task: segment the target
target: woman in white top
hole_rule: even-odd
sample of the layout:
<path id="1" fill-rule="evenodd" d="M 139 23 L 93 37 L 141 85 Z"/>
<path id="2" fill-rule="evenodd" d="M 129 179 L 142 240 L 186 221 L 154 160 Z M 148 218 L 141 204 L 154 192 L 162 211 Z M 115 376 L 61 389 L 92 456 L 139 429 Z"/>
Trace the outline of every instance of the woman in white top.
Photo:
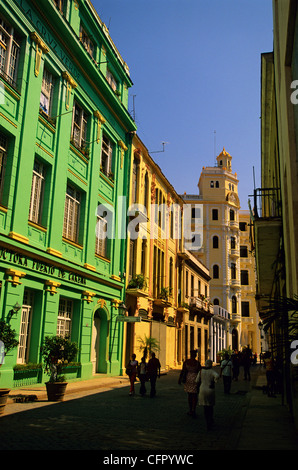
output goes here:
<path id="1" fill-rule="evenodd" d="M 200 383 L 199 396 L 199 405 L 204 406 L 204 414 L 206 422 L 207 429 L 211 429 L 213 424 L 213 408 L 215 404 L 215 382 L 219 379 L 219 375 L 212 368 L 212 360 L 206 360 L 205 367 L 200 370 L 197 376 L 196 380 L 199 385 Z"/>

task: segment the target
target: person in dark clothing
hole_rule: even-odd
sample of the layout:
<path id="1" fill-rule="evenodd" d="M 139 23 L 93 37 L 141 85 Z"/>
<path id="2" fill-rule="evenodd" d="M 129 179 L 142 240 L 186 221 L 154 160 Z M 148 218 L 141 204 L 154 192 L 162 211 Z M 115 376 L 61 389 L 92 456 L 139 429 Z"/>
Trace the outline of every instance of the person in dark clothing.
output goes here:
<path id="1" fill-rule="evenodd" d="M 151 358 L 148 362 L 147 371 L 151 387 L 150 394 L 151 398 L 155 397 L 156 393 L 156 383 L 157 377 L 160 377 L 160 371 L 161 365 L 159 360 L 155 357 L 155 353 L 153 351 L 151 354 Z"/>

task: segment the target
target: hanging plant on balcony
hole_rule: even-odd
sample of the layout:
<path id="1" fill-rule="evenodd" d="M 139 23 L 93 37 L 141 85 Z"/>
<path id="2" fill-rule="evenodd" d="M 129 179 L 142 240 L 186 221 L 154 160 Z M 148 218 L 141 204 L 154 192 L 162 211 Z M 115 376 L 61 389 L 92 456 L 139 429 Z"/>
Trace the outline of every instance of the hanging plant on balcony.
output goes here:
<path id="1" fill-rule="evenodd" d="M 145 278 L 143 275 L 139 274 L 132 278 L 127 286 L 128 289 L 132 288 L 139 289 L 144 289 L 147 287 L 147 283 Z"/>
<path id="2" fill-rule="evenodd" d="M 168 300 L 169 294 L 170 296 L 170 292 L 169 288 L 165 287 L 162 287 L 160 291 L 159 298 L 163 300 Z"/>

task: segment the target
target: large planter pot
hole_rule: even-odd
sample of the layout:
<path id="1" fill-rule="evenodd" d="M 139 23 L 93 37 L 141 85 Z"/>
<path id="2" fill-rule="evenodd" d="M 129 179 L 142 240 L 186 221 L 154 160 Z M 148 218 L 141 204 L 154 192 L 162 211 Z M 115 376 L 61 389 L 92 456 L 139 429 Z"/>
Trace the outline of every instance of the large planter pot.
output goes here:
<path id="1" fill-rule="evenodd" d="M 48 400 L 51 401 L 63 401 L 67 384 L 66 382 L 47 382 L 46 385 Z"/>
<path id="2" fill-rule="evenodd" d="M 5 405 L 6 407 L 7 400 L 10 390 L 11 389 L 0 389 L 0 415 L 4 413 Z"/>

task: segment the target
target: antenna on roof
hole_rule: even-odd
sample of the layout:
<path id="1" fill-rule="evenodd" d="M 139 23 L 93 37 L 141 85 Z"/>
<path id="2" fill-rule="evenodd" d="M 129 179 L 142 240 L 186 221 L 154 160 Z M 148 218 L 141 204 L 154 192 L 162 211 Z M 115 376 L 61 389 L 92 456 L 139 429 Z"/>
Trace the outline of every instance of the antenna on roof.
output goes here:
<path id="1" fill-rule="evenodd" d="M 163 149 L 158 151 L 156 151 L 150 152 L 149 150 L 149 154 L 154 153 L 160 153 L 165 152 L 165 144 L 167 144 L 170 142 L 162 142 Z"/>
<path id="2" fill-rule="evenodd" d="M 216 160 L 216 130 L 214 130 L 214 160 L 215 166 L 217 166 L 216 163 L 217 163 Z"/>

